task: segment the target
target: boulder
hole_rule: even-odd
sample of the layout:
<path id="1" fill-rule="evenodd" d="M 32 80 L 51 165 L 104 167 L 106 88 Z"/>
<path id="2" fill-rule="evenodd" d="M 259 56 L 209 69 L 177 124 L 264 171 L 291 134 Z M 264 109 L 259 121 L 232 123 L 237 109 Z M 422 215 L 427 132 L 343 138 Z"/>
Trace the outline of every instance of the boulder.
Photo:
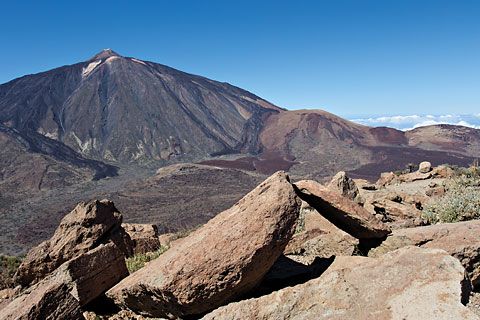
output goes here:
<path id="1" fill-rule="evenodd" d="M 328 189 L 338 192 L 345 197 L 351 200 L 355 200 L 359 193 L 358 188 L 354 180 L 350 179 L 344 171 L 340 171 L 334 176 L 327 186 Z"/>
<path id="2" fill-rule="evenodd" d="M 381 173 L 380 177 L 375 184 L 378 187 L 383 187 L 391 183 L 396 180 L 397 176 L 392 172 L 384 172 L 386 173 Z"/>
<path id="3" fill-rule="evenodd" d="M 430 162 L 426 161 L 419 163 L 419 167 L 418 171 L 421 173 L 427 173 L 431 171 L 432 170 L 432 166 Z"/>
<path id="4" fill-rule="evenodd" d="M 174 233 L 167 233 L 163 234 L 160 234 L 158 238 L 161 246 L 165 246 L 170 247 L 173 242 L 179 239 L 178 234 Z"/>
<path id="5" fill-rule="evenodd" d="M 348 256 L 354 254 L 359 243 L 358 239 L 339 229 L 307 204 L 302 201 L 302 214 L 304 222 L 303 230 L 293 235 L 284 252 L 289 258 L 302 263 L 311 264 L 316 257 L 325 258 L 342 255 Z"/>
<path id="6" fill-rule="evenodd" d="M 75 209 L 64 217 L 61 221 L 53 236 L 50 239 L 31 249 L 19 267 L 14 277 L 15 282 L 25 287 L 40 280 L 53 271 L 65 262 L 82 254 L 87 252 L 102 243 L 110 241 L 114 242 L 126 255 L 130 255 L 132 252 L 130 239 L 121 226 L 122 217 L 111 201 L 105 200 L 100 201 L 96 200 L 87 203 L 81 203 L 77 205 Z"/>
<path id="7" fill-rule="evenodd" d="M 427 196 L 432 197 L 440 197 L 446 194 L 446 190 L 444 186 L 437 186 L 435 187 L 431 187 L 431 188 L 426 190 L 425 193 Z"/>
<path id="8" fill-rule="evenodd" d="M 5 320 L 34 320 L 43 319 L 47 320 L 68 319 L 70 320 L 83 319 L 79 303 L 71 293 L 70 286 L 62 281 L 56 280 L 51 280 L 47 281 L 43 280 L 27 290 L 25 293 L 16 298 L 0 311 L 0 319 Z"/>
<path id="9" fill-rule="evenodd" d="M 452 177 L 456 174 L 455 173 L 453 169 L 449 167 L 444 165 L 442 165 L 435 167 L 432 171 L 432 175 L 439 178 L 447 178 L 447 179 Z"/>
<path id="10" fill-rule="evenodd" d="M 463 265 L 468 273 L 474 287 L 479 289 L 480 283 L 480 221 L 476 220 L 470 221 L 444 224 L 396 230 L 378 247 L 369 252 L 369 256 L 374 257 L 378 257 L 386 253 L 408 245 L 413 245 L 426 248 L 436 248 L 444 250 L 459 260 Z"/>
<path id="11" fill-rule="evenodd" d="M 328 189 L 317 182 L 310 180 L 303 180 L 295 183 L 299 197 L 311 206 L 316 209 L 319 213 L 336 226 L 354 237 L 358 239 L 362 239 L 383 238 L 390 232 L 389 228 L 380 222 L 371 214 L 361 206 L 354 202 Z"/>
<path id="12" fill-rule="evenodd" d="M 422 211 L 418 209 L 414 204 L 402 202 L 402 200 L 396 201 L 386 198 L 382 198 L 365 203 L 364 208 L 371 213 L 376 215 L 378 219 L 387 224 L 393 229 L 413 227 L 418 226 L 423 224 L 422 215 Z"/>
<path id="13" fill-rule="evenodd" d="M 116 304 L 140 314 L 153 317 L 181 317 L 202 314 L 241 296 L 256 286 L 281 254 L 294 232 L 300 208 L 300 202 L 286 174 L 282 172 L 277 172 L 267 179 L 229 209 L 217 215 L 206 224 L 178 242 L 170 249 L 162 255 L 126 278 L 107 292 L 107 296 L 113 299 Z"/>
<path id="14" fill-rule="evenodd" d="M 142 254 L 155 251 L 160 248 L 160 244 L 157 226 L 150 224 L 137 224 L 123 223 L 122 226 L 128 234 L 132 240 L 133 244 L 133 250 L 134 254 Z"/>
<path id="15" fill-rule="evenodd" d="M 406 182 L 412 182 L 422 180 L 430 179 L 432 176 L 432 172 L 423 173 L 419 171 L 415 171 L 415 172 L 408 173 L 398 176 L 398 181 L 405 183 Z"/>
<path id="16" fill-rule="evenodd" d="M 64 282 L 69 284 L 72 289 L 72 294 L 79 302 L 81 307 L 98 297 L 112 287 L 129 274 L 123 253 L 112 243 L 108 243 L 99 246 L 66 262 L 54 272 L 55 276 L 65 278 Z"/>
<path id="17" fill-rule="evenodd" d="M 123 253 L 118 249 L 116 245 L 111 242 L 107 244 L 103 244 L 64 263 L 47 277 L 25 290 L 11 301 L 5 308 L 0 311 L 0 319 L 81 319 L 80 308 L 99 296 L 128 275 Z"/>
<path id="18" fill-rule="evenodd" d="M 320 277 L 292 287 L 288 287 L 259 298 L 245 300 L 224 306 L 206 315 L 203 319 L 214 319 L 218 320 L 235 319 L 353 319 L 363 320 L 418 319 L 430 320 L 453 319 L 478 319 L 471 311 L 464 306 L 470 292 L 462 265 L 443 250 L 406 247 L 387 254 L 377 259 L 361 257 L 344 257 L 336 260 Z"/>

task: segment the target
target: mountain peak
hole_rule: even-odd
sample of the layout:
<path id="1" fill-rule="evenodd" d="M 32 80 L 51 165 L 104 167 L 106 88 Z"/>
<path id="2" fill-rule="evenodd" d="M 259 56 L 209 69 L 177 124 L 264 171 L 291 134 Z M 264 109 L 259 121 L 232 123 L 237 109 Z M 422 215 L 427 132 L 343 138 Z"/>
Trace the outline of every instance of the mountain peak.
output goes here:
<path id="1" fill-rule="evenodd" d="M 111 49 L 109 48 L 105 49 L 104 49 L 91 58 L 90 61 L 106 59 L 107 58 L 115 56 L 117 57 L 121 57 L 120 55 Z"/>

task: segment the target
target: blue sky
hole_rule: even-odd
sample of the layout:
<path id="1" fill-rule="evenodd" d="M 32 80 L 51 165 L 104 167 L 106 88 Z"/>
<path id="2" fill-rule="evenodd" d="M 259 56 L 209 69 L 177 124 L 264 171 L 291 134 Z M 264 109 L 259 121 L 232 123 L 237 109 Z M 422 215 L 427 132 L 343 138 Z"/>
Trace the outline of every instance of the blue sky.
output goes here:
<path id="1" fill-rule="evenodd" d="M 320 108 L 349 118 L 361 118 L 384 115 L 443 114 L 478 114 L 480 107 L 480 1 L 450 0 L 399 0 L 235 1 L 23 1 L 3 1 L 0 12 L 0 83 L 25 75 L 84 60 L 104 48 L 111 48 L 123 55 L 153 61 L 242 87 L 280 106 L 288 108 Z"/>

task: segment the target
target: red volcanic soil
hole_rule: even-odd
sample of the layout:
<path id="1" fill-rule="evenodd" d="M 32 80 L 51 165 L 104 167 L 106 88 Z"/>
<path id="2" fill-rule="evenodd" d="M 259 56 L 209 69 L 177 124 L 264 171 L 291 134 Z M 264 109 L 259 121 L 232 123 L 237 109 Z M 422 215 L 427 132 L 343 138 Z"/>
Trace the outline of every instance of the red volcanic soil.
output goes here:
<path id="1" fill-rule="evenodd" d="M 260 173 L 268 175 L 280 170 L 287 171 L 296 163 L 293 159 L 287 159 L 290 157 L 284 157 L 278 152 L 264 152 L 261 156 L 257 157 L 245 157 L 233 160 L 210 160 L 199 162 L 201 164 L 220 167 L 226 168 L 237 169 L 252 171 L 256 171 Z"/>
<path id="2" fill-rule="evenodd" d="M 392 128 L 384 127 L 373 127 L 375 128 L 370 128 L 369 131 L 375 138 L 378 142 L 386 144 L 393 144 L 404 145 L 408 144 L 408 140 L 404 132 Z"/>

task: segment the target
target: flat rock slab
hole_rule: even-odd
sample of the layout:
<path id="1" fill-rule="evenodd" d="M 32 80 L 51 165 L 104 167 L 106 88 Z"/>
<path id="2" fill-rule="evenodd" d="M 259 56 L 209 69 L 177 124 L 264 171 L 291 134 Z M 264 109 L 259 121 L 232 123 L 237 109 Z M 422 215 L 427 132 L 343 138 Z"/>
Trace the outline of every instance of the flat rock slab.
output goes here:
<path id="1" fill-rule="evenodd" d="M 201 314 L 227 303 L 254 288 L 261 280 L 284 250 L 294 231 L 301 204 L 286 174 L 282 172 L 277 172 L 262 183 L 229 209 L 219 214 L 202 227 L 180 241 L 168 251 L 138 271 L 132 274 L 106 293 L 120 306 L 151 317 L 178 317 Z"/>
<path id="2" fill-rule="evenodd" d="M 206 315 L 203 319 L 207 320 L 246 319 L 317 319 L 342 320 L 346 319 L 369 320 L 382 320 L 421 319 L 425 320 L 478 319 L 473 313 L 462 304 L 462 297 L 467 298 L 470 292 L 464 284 L 467 280 L 462 265 L 455 259 L 442 250 L 413 247 L 406 247 L 387 254 L 377 259 L 361 257 L 343 257 L 337 260 L 318 278 L 296 286 L 285 288 L 262 297 L 229 304 Z"/>
<path id="3" fill-rule="evenodd" d="M 336 192 L 332 191 L 315 181 L 309 180 L 302 180 L 294 184 L 298 190 L 299 197 L 306 202 L 337 227 L 348 233 L 358 239 L 384 238 L 390 233 L 390 229 L 385 225 L 380 222 L 370 213 L 361 206 Z"/>
<path id="4" fill-rule="evenodd" d="M 480 284 L 480 221 L 476 220 L 463 222 L 440 224 L 429 226 L 395 230 L 380 246 L 370 251 L 368 256 L 375 257 L 408 245 L 413 245 L 426 248 L 436 248 L 445 250 L 460 261 L 467 271 L 474 287 L 477 288 Z"/>

